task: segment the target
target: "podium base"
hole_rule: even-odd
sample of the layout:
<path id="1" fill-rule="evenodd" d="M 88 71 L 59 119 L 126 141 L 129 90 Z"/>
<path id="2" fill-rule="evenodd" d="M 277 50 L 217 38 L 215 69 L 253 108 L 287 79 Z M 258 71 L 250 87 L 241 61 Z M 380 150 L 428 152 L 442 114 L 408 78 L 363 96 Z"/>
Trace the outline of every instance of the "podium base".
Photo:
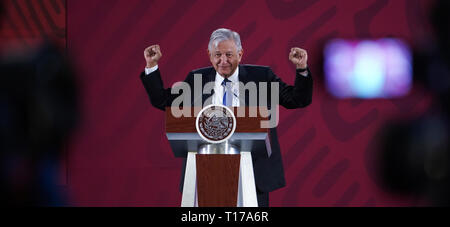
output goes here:
<path id="1" fill-rule="evenodd" d="M 225 206 L 230 207 L 234 206 L 241 207 L 258 207 L 251 152 L 240 152 L 240 155 L 224 155 L 229 157 L 201 154 L 197 154 L 197 152 L 189 152 L 187 159 L 184 183 L 181 207 L 190 207 L 207 206 L 212 207 Z M 225 174 L 222 171 L 222 175 L 228 175 L 224 179 L 230 179 L 220 183 L 221 172 L 213 173 L 220 176 L 216 179 L 208 178 L 209 174 L 204 174 L 200 171 L 206 171 L 209 170 L 215 171 L 226 170 Z M 225 198 L 221 197 L 229 195 L 236 198 Z M 223 183 L 229 186 L 220 186 Z M 199 193 L 201 198 L 199 199 Z"/>

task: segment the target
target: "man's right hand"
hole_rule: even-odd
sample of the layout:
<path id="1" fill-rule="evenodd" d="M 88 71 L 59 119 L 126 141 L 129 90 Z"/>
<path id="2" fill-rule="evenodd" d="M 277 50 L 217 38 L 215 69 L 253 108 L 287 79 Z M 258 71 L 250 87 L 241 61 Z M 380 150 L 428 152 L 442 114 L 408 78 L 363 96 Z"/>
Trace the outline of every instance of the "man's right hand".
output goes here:
<path id="1" fill-rule="evenodd" d="M 159 60 L 162 56 L 162 54 L 160 50 L 160 46 L 158 44 L 150 46 L 144 50 L 144 55 L 146 62 L 146 67 L 149 68 L 153 67 L 157 65 Z"/>

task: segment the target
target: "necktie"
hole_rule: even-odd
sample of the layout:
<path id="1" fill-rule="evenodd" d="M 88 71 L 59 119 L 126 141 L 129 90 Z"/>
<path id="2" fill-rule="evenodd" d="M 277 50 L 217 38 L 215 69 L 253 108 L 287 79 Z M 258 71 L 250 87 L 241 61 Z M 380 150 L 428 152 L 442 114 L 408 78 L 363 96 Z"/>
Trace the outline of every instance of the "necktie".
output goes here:
<path id="1" fill-rule="evenodd" d="M 221 84 L 224 89 L 223 101 L 223 105 L 228 106 L 232 106 L 233 95 L 232 90 L 232 82 L 226 78 L 225 78 Z"/>

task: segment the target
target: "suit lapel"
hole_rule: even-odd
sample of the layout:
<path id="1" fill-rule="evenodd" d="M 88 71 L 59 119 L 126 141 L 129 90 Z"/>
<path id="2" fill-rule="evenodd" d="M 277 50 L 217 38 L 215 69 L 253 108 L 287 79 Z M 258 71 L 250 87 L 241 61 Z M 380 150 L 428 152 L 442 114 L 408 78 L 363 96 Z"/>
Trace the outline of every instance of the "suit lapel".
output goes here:
<path id="1" fill-rule="evenodd" d="M 249 82 L 248 73 L 244 66 L 240 65 L 239 66 L 239 81 L 245 84 Z"/>
<path id="2" fill-rule="evenodd" d="M 214 82 L 215 80 L 216 71 L 215 70 L 212 66 L 211 69 L 209 73 L 203 78 L 202 83 L 202 89 L 204 88 L 206 84 L 210 82 Z M 205 103 L 206 100 L 214 94 L 214 89 L 213 89 L 210 94 L 203 94 L 202 97 L 202 104 Z M 202 91 L 203 93 L 203 90 Z"/>
<path id="3" fill-rule="evenodd" d="M 245 86 L 249 81 L 249 76 L 247 71 L 244 66 L 240 65 L 239 66 L 239 81 L 243 83 Z M 249 102 L 249 95 L 247 91 L 245 95 L 244 106 L 247 106 Z M 241 94 L 240 95 L 241 97 Z"/>

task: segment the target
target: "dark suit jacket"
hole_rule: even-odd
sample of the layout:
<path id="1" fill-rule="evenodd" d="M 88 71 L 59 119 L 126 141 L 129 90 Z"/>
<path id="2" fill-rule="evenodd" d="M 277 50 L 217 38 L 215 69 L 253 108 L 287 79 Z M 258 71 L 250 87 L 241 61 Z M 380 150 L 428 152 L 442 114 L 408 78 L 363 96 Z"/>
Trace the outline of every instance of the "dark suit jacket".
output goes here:
<path id="1" fill-rule="evenodd" d="M 308 77 L 301 76 L 297 71 L 295 78 L 295 82 L 294 86 L 288 85 L 275 75 L 270 68 L 265 66 L 243 65 L 239 65 L 239 80 L 245 84 L 250 81 L 257 82 L 268 82 L 268 92 L 270 89 L 270 82 L 279 82 L 279 104 L 286 108 L 291 109 L 304 107 L 310 104 L 312 100 L 312 77 L 308 68 Z M 262 192 L 269 192 L 285 186 L 285 181 L 281 155 L 276 128 L 272 128 L 270 131 L 271 146 L 272 154 L 270 158 L 263 158 L 253 157 L 255 181 L 257 189 Z M 172 102 L 179 94 L 175 95 L 171 95 L 171 88 L 165 89 L 163 83 L 159 69 L 149 75 L 142 72 L 140 77 L 149 96 L 151 102 L 153 106 L 164 111 L 166 106 L 170 106 Z M 194 74 L 202 74 L 202 84 L 215 81 L 216 71 L 212 66 L 191 71 L 188 75 L 185 80 L 192 88 L 194 84 Z M 202 103 L 212 95 L 213 94 L 202 94 Z M 249 105 L 249 96 L 246 92 L 245 99 L 245 106 Z M 185 165 L 183 171 L 180 188 L 183 185 Z M 267 102 L 270 109 L 270 91 Z M 191 103 L 200 97 L 191 97 Z"/>

